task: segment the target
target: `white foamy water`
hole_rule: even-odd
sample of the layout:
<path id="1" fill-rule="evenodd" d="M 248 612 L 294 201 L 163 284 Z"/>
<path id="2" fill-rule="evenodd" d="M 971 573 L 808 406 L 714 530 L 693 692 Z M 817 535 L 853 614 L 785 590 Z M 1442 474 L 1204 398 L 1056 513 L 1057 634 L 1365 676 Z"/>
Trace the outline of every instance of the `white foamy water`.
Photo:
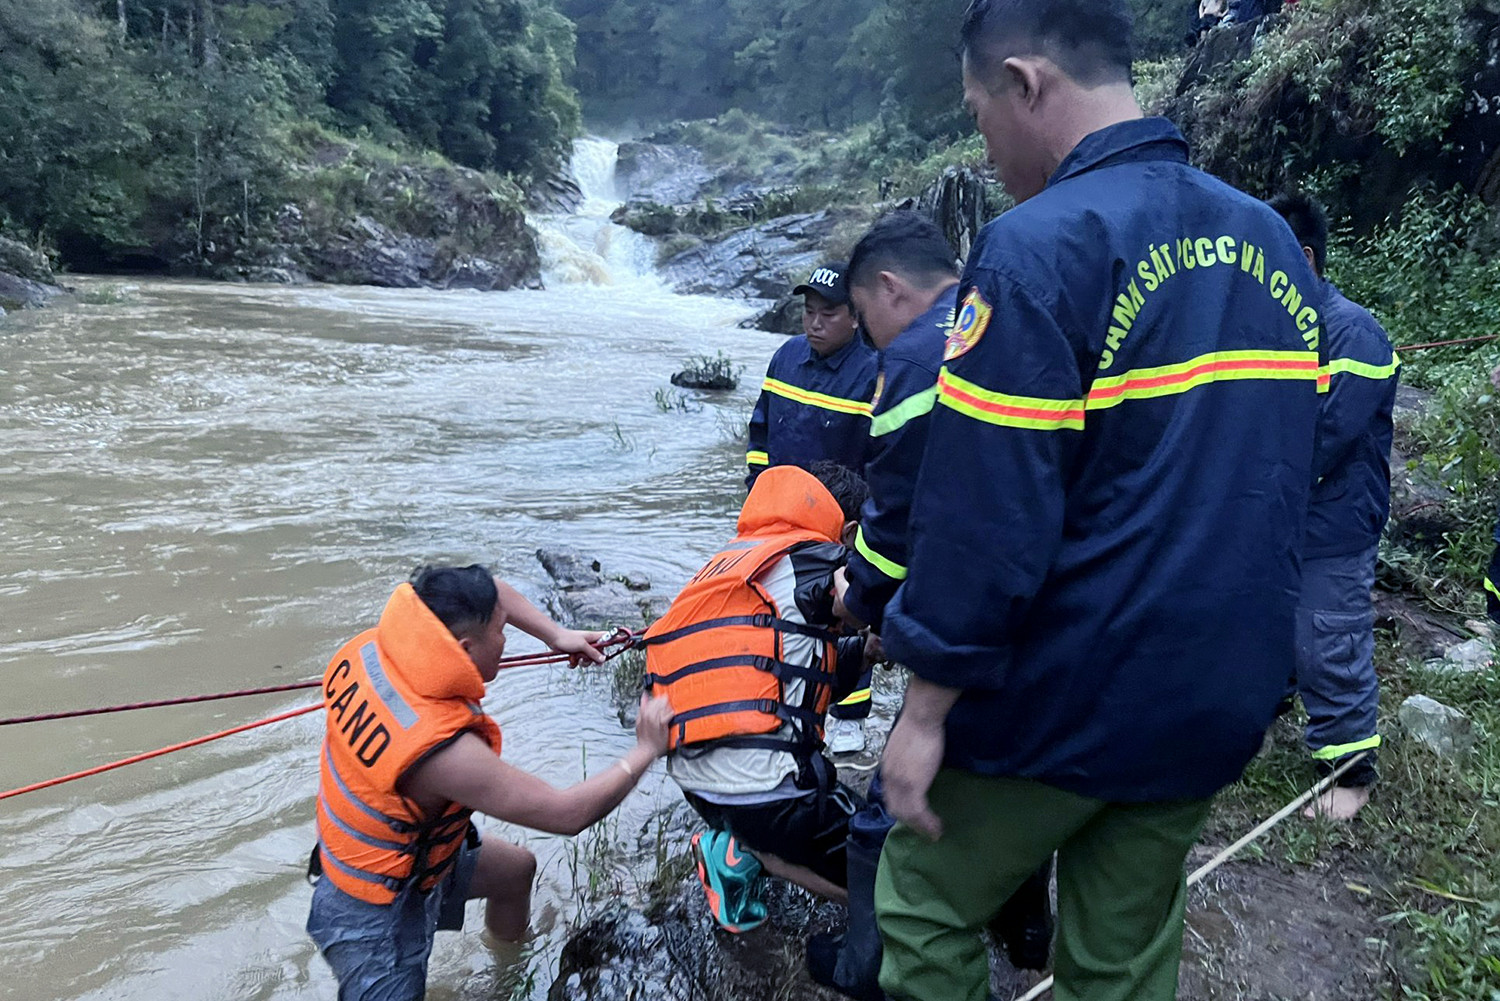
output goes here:
<path id="1" fill-rule="evenodd" d="M 654 272 L 655 245 L 649 238 L 609 221 L 610 214 L 622 204 L 614 182 L 618 144 L 595 136 L 576 140 L 570 168 L 585 198 L 573 214 L 534 217 L 533 224 L 538 231 L 543 260 L 543 278 L 548 285 L 569 284 L 617 285 L 642 289 L 658 289 L 662 287 Z"/>

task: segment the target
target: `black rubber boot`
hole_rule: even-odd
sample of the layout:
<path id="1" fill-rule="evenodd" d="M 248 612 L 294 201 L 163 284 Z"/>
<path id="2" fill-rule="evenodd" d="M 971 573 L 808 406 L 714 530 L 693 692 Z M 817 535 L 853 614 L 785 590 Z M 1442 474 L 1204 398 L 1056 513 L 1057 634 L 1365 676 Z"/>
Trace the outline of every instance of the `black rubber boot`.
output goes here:
<path id="1" fill-rule="evenodd" d="M 1050 891 L 1053 863 L 1050 858 L 1043 866 L 1030 876 L 1003 906 L 989 926 L 991 932 L 1004 947 L 1012 966 L 1023 970 L 1044 970 L 1048 966 L 1054 927 Z"/>
<path id="2" fill-rule="evenodd" d="M 867 793 L 867 805 L 850 818 L 846 849 L 848 904 L 848 922 L 843 935 L 815 935 L 809 939 L 807 950 L 808 969 L 813 980 L 860 1001 L 885 1001 L 878 982 L 883 951 L 874 908 L 874 885 L 881 851 L 887 834 L 895 822 L 883 808 L 880 779 L 877 773 Z"/>

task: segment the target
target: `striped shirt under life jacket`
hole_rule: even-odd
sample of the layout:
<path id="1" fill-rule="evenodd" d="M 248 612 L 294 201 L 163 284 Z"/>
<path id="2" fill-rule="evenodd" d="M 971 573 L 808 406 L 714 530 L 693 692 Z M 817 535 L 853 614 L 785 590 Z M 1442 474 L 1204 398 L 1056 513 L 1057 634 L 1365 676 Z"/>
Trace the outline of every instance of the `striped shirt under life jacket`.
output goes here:
<path id="1" fill-rule="evenodd" d="M 428 816 L 397 788 L 402 776 L 462 733 L 472 731 L 482 736 L 498 755 L 502 746 L 500 728 L 480 707 L 485 685 L 476 666 L 448 629 L 426 606 L 408 584 L 401 584 L 390 599 L 377 626 L 350 640 L 332 660 L 323 678 L 327 729 L 322 749 L 317 818 L 321 872 L 345 893 L 369 903 L 388 904 L 415 879 L 418 890 L 428 892 L 444 878 L 468 832 L 471 810 L 454 802 L 437 816 Z"/>
<path id="2" fill-rule="evenodd" d="M 833 631 L 778 617 L 776 605 L 756 579 L 763 569 L 800 544 L 837 542 L 844 519 L 835 499 L 812 475 L 792 465 L 769 468 L 757 478 L 740 516 L 738 536 L 690 580 L 669 609 L 645 634 L 647 686 L 653 696 L 666 695 L 674 709 L 669 736 L 669 754 L 698 745 L 808 751 L 821 746 L 823 714 L 830 699 L 837 659 Z M 813 667 L 788 662 L 783 655 L 783 639 L 790 634 L 811 636 L 823 647 Z M 804 681 L 801 698 L 791 705 L 784 695 L 792 680 Z M 776 733 L 791 722 L 795 737 Z"/>

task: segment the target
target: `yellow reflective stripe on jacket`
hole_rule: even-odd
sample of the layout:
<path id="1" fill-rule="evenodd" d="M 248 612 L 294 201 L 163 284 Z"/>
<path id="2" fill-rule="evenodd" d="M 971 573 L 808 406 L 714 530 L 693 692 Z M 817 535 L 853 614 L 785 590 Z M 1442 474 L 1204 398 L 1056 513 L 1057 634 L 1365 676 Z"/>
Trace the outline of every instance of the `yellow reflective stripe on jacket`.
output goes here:
<path id="1" fill-rule="evenodd" d="M 907 568 L 896 563 L 872 549 L 864 540 L 862 525 L 857 531 L 855 542 L 855 548 L 863 557 L 888 577 L 897 580 L 905 580 L 908 573 Z"/>
<path id="2" fill-rule="evenodd" d="M 880 436 L 894 432 L 912 420 L 930 413 L 937 401 L 939 388 L 935 385 L 929 389 L 913 395 L 885 412 L 872 417 L 870 436 Z"/>
<path id="3" fill-rule="evenodd" d="M 988 390 L 955 376 L 945 368 L 939 375 L 939 402 L 968 416 L 996 425 L 1043 430 L 1083 430 L 1085 411 L 1109 409 L 1127 400 L 1156 398 L 1180 394 L 1214 382 L 1249 380 L 1292 380 L 1319 381 L 1320 373 L 1316 352 L 1243 350 L 1208 353 L 1182 363 L 1138 369 L 1095 381 L 1086 399 L 1046 399 L 1011 395 Z"/>
<path id="4" fill-rule="evenodd" d="M 1498 589 L 1495 583 L 1486 575 L 1483 579 L 1484 588 L 1498 599 L 1500 599 L 1500 589 Z"/>
<path id="5" fill-rule="evenodd" d="M 767 377 L 763 383 L 762 390 L 801 404 L 842 413 L 857 415 L 870 416 L 872 408 L 870 402 L 844 399 L 804 389 L 782 381 Z"/>
<path id="6" fill-rule="evenodd" d="M 1381 380 L 1388 379 L 1398 371 L 1401 365 L 1399 355 L 1393 354 L 1392 360 L 1389 364 L 1381 365 L 1360 362 L 1350 358 L 1331 359 L 1328 365 L 1320 369 L 1320 381 L 1325 381 L 1338 374 L 1349 374 L 1373 380 Z"/>
<path id="7" fill-rule="evenodd" d="M 747 464 L 765 466 L 769 465 L 769 461 L 768 454 L 764 451 L 759 451 L 753 450 L 747 452 L 746 458 Z"/>
<path id="8" fill-rule="evenodd" d="M 1085 405 L 1088 410 L 1108 409 L 1126 400 L 1156 398 L 1183 393 L 1200 386 L 1216 382 L 1244 380 L 1318 380 L 1319 368 L 1316 351 L 1268 351 L 1242 350 L 1209 353 L 1178 364 L 1132 370 L 1121 375 L 1095 380 Z"/>
<path id="9" fill-rule="evenodd" d="M 940 371 L 937 389 L 937 402 L 967 416 L 995 425 L 1042 430 L 1082 430 L 1084 425 L 1084 400 L 1059 400 L 1017 396 L 988 390 L 952 374 L 946 367 Z"/>
<path id="10" fill-rule="evenodd" d="M 850 706 L 859 704 L 870 701 L 871 697 L 871 688 L 865 688 L 853 692 L 848 696 L 836 703 L 841 706 Z"/>
<path id="11" fill-rule="evenodd" d="M 1333 745 L 1321 748 L 1312 753 L 1312 759 L 1322 761 L 1333 761 L 1359 751 L 1376 748 L 1381 745 L 1382 739 L 1379 734 L 1366 739 L 1345 744 Z"/>

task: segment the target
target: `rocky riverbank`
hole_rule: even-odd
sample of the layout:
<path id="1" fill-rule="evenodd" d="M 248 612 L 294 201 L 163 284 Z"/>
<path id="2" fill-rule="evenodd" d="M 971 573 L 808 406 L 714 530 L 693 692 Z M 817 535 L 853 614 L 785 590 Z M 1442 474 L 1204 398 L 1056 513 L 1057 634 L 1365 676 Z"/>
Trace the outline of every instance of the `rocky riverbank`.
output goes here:
<path id="1" fill-rule="evenodd" d="M 710 160 L 702 151 L 677 140 L 690 126 L 673 126 L 650 140 L 621 144 L 615 183 L 626 202 L 614 215 L 614 221 L 658 241 L 660 274 L 680 293 L 713 295 L 765 303 L 744 326 L 788 334 L 800 331 L 800 315 L 789 289 L 820 261 L 847 257 L 859 235 L 876 216 L 891 209 L 912 208 L 933 218 L 948 236 L 958 257 L 966 253 L 979 228 L 1003 199 L 993 181 L 970 167 L 936 168 L 914 195 L 875 202 L 862 198 L 860 186 L 835 176 L 824 177 L 821 184 L 806 184 L 806 166 L 790 156 L 778 157 L 752 179 L 739 163 Z"/>
<path id="2" fill-rule="evenodd" d="M 43 254 L 17 241 L 0 236 L 0 318 L 8 311 L 40 308 L 66 292 L 57 283 L 50 260 Z"/>

